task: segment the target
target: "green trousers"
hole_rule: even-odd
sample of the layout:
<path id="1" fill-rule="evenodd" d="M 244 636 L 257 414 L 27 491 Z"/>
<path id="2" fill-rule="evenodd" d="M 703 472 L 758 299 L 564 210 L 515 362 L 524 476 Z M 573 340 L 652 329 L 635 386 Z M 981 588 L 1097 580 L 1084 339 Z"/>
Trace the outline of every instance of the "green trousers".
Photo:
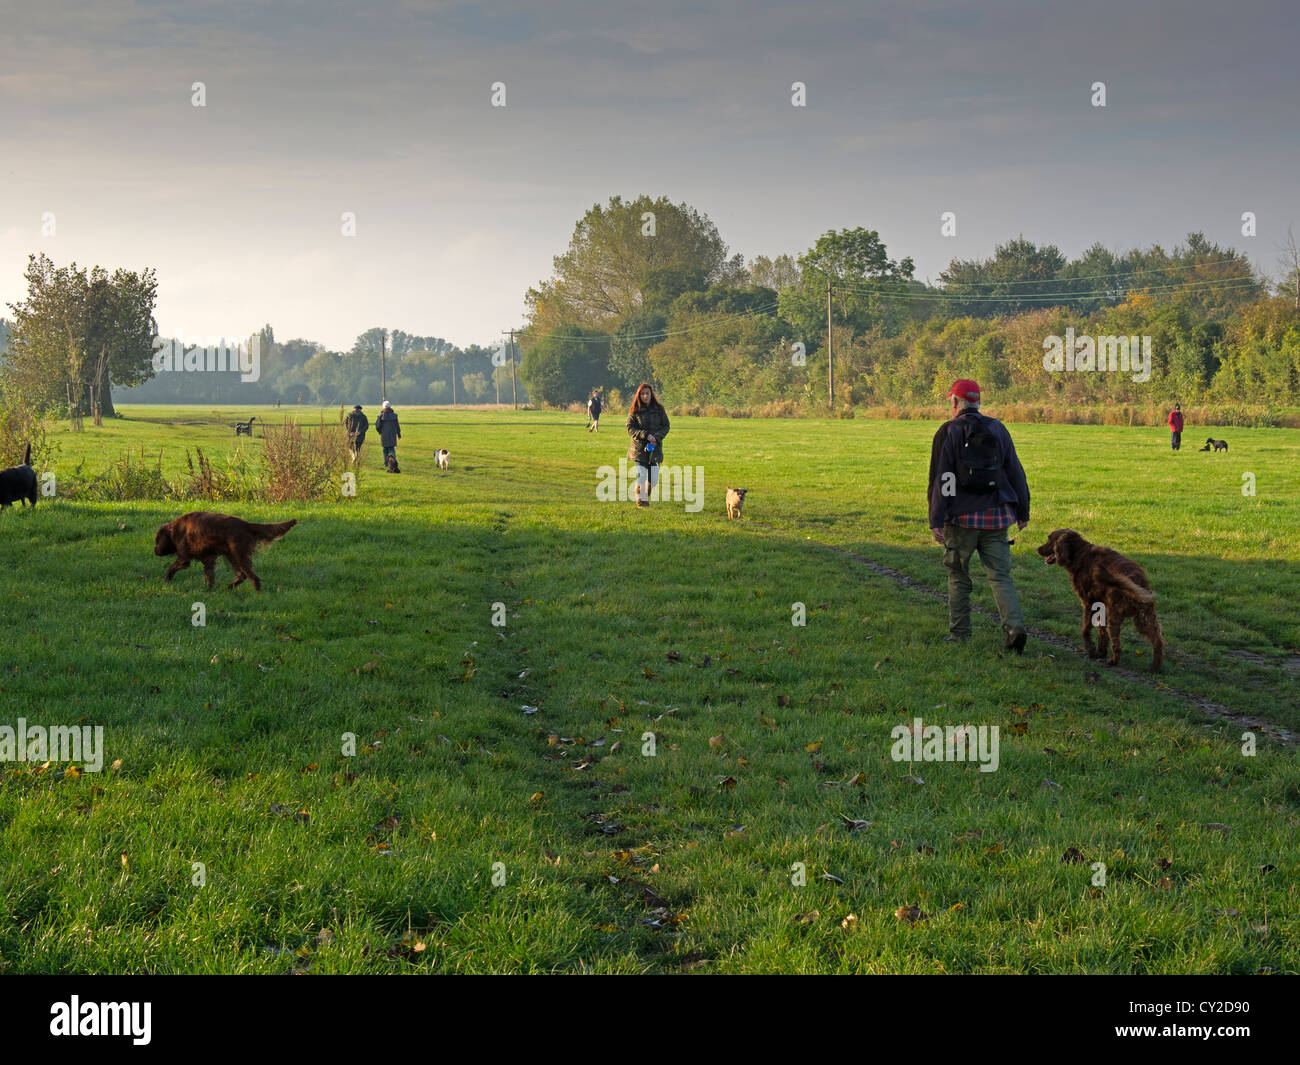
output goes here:
<path id="1" fill-rule="evenodd" d="M 1024 620 L 1011 574 L 1011 553 L 1006 530 L 981 530 L 949 524 L 944 526 L 944 564 L 948 571 L 948 597 L 950 620 L 950 634 L 964 639 L 971 635 L 970 598 L 972 587 L 969 566 L 973 554 L 978 551 L 996 602 L 1004 632 L 1009 633 L 1024 629 Z"/>

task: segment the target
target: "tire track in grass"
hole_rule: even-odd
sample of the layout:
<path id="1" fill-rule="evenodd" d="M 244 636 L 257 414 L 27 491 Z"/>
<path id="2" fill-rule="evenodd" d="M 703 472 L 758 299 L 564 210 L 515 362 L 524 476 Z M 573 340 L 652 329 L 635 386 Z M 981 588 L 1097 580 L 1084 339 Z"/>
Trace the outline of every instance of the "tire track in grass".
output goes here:
<path id="1" fill-rule="evenodd" d="M 507 576 L 499 576 L 502 588 L 509 590 L 515 601 L 495 665 L 501 671 L 496 693 L 514 715 L 523 715 L 522 741 L 538 756 L 547 791 L 536 793 L 549 808 L 549 820 L 555 836 L 553 849 L 543 855 L 548 864 L 556 865 L 555 876 L 574 882 L 603 913 L 604 921 L 591 914 L 593 921 L 619 937 L 621 947 L 633 953 L 649 971 L 673 971 L 692 962 L 674 957 L 678 924 L 691 905 L 691 897 L 662 897 L 650 884 L 635 875 L 639 863 L 635 856 L 656 846 L 620 822 L 619 813 L 630 789 L 599 774 L 611 749 L 607 735 L 589 738 L 580 729 L 568 730 L 554 721 L 554 714 L 541 715 L 551 704 L 550 689 L 541 677 L 547 668 L 534 659 L 538 641 L 512 639 L 510 628 L 518 628 L 519 608 L 538 603 L 527 584 L 531 568 L 526 563 L 533 546 L 509 538 L 518 513 L 497 507 L 493 516 L 494 555 Z M 612 713 L 621 720 L 633 711 L 611 693 Z M 547 793 L 553 788 L 570 799 L 563 807 L 552 806 Z"/>
<path id="2" fill-rule="evenodd" d="M 1210 717 L 1261 733 L 1285 746 L 1295 747 L 1298 739 L 1289 729 L 1258 716 L 1238 711 L 1199 694 L 1182 690 L 1157 680 L 1149 673 L 1135 671 L 1122 666 L 1105 667 L 1114 675 L 1140 683 L 1163 695 L 1181 699 Z M 864 566 L 872 572 L 916 593 L 947 604 L 946 594 L 887 565 L 838 545 L 819 540 L 805 534 L 805 541 L 841 554 Z M 1074 642 L 1051 632 L 1027 625 L 1026 630 L 1033 639 L 1091 662 Z M 791 531 L 765 522 L 750 519 L 747 524 L 760 527 L 782 535 L 789 535 Z M 998 620 L 998 615 L 987 607 L 971 602 L 972 610 L 980 615 Z M 1190 655 L 1179 653 L 1180 657 L 1209 672 L 1214 672 L 1209 666 Z"/>

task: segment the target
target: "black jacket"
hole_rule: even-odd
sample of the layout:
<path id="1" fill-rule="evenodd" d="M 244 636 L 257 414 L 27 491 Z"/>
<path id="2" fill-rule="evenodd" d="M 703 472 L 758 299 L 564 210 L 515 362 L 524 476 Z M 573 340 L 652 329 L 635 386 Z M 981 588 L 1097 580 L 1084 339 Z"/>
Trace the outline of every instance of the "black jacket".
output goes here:
<path id="1" fill-rule="evenodd" d="M 350 438 L 354 438 L 358 443 L 363 440 L 369 428 L 369 420 L 364 413 L 354 410 L 347 415 L 344 421 L 345 428 Z"/>
<path id="2" fill-rule="evenodd" d="M 644 407 L 637 411 L 629 411 L 626 425 L 628 434 L 631 439 L 627 457 L 634 462 L 646 466 L 662 464 L 662 441 L 669 431 L 669 420 L 663 406 L 656 407 Z M 654 435 L 658 442 L 653 452 L 646 452 L 645 447 L 649 435 Z"/>
<path id="3" fill-rule="evenodd" d="M 930 528 L 940 528 L 956 517 L 990 508 L 1002 503 L 1012 503 L 1015 508 L 1017 521 L 1029 521 L 1030 495 L 1025 473 L 1016 453 L 1010 434 L 1000 421 L 967 409 L 945 423 L 937 430 L 933 439 L 928 484 L 929 524 Z M 956 484 L 957 449 L 965 430 L 963 420 L 974 416 L 983 417 L 999 441 L 1002 461 L 997 490 L 984 493 L 971 492 Z M 945 496 L 942 491 L 946 473 L 951 473 L 956 495 Z"/>
<path id="4" fill-rule="evenodd" d="M 381 446 L 386 447 L 395 447 L 401 435 L 397 413 L 391 408 L 387 408 L 380 414 L 375 424 L 380 436 Z"/>

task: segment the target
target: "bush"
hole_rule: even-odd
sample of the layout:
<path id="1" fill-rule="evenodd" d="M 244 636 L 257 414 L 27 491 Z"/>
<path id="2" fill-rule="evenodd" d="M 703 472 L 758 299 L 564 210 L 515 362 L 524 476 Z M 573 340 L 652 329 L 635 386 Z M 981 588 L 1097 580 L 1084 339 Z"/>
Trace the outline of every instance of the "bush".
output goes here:
<path id="1" fill-rule="evenodd" d="M 182 497 L 177 487 L 167 480 L 161 471 L 161 448 L 155 463 L 149 464 L 142 447 L 139 460 L 134 462 L 128 450 L 110 464 L 107 470 L 88 480 L 83 478 L 81 463 L 69 476 L 62 479 L 59 485 L 59 495 L 67 499 L 107 502 L 117 502 L 135 500 L 165 500 Z"/>
<path id="2" fill-rule="evenodd" d="M 186 451 L 187 476 L 176 489 L 178 497 L 186 499 L 200 499 L 212 501 L 255 499 L 259 497 L 257 475 L 248 462 L 241 447 L 236 445 L 235 451 L 229 456 L 224 470 L 216 468 L 200 449 L 196 448 L 197 464 Z"/>
<path id="3" fill-rule="evenodd" d="M 265 426 L 264 431 L 264 448 L 265 480 L 261 497 L 268 502 L 306 501 L 338 498 L 341 490 L 341 475 L 347 464 L 348 454 L 345 435 L 339 428 L 322 423 L 316 428 L 304 432 L 296 422 L 289 420 L 281 427 Z"/>
<path id="4" fill-rule="evenodd" d="M 48 464 L 53 455 L 53 449 L 48 440 L 49 417 L 37 412 L 37 407 L 15 391 L 7 390 L 0 394 L 0 468 L 16 465 L 22 461 L 27 445 L 31 445 L 33 467 L 39 470 Z"/>

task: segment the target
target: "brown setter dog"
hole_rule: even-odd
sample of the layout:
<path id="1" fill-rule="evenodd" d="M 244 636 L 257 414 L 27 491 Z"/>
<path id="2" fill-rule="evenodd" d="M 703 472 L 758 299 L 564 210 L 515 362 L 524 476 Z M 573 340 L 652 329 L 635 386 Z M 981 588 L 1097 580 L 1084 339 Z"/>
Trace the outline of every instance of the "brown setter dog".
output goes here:
<path id="1" fill-rule="evenodd" d="M 1110 645 L 1109 666 L 1117 665 L 1121 651 L 1120 632 L 1124 618 L 1133 617 L 1138 631 L 1152 644 L 1153 660 L 1150 672 L 1160 671 L 1163 657 L 1164 642 L 1154 605 L 1154 597 L 1145 573 L 1139 564 L 1111 549 L 1090 543 L 1072 529 L 1058 529 L 1049 534 L 1047 542 L 1037 549 L 1047 565 L 1058 564 L 1068 572 L 1083 609 L 1082 635 L 1089 657 L 1102 658 Z M 1097 603 L 1104 607 L 1104 616 L 1098 620 L 1098 646 L 1094 649 L 1092 631 Z"/>
<path id="2" fill-rule="evenodd" d="M 297 519 L 279 523 L 260 524 L 248 522 L 236 517 L 212 512 L 189 512 L 160 527 L 156 533 L 154 553 L 158 556 L 176 555 L 177 559 L 166 572 L 165 579 L 171 580 L 178 571 L 189 566 L 192 560 L 199 559 L 203 564 L 207 587 L 213 587 L 215 562 L 218 557 L 225 557 L 237 575 L 228 587 L 233 588 L 248 578 L 252 581 L 256 590 L 260 591 L 261 583 L 250 564 L 251 556 L 259 543 L 273 541 L 283 536 L 297 523 Z"/>

